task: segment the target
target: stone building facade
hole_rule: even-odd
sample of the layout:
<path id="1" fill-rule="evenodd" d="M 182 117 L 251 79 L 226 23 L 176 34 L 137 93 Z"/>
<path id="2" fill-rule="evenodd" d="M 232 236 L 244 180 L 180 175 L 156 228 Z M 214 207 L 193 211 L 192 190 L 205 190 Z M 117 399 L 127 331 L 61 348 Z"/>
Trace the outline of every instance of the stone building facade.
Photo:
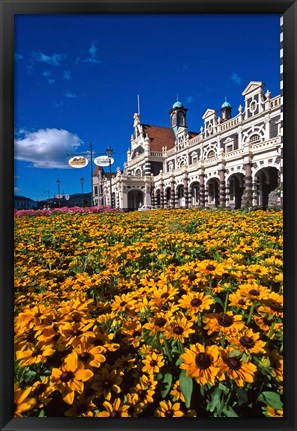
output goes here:
<path id="1" fill-rule="evenodd" d="M 203 116 L 204 125 L 198 133 L 189 132 L 187 122 L 187 110 L 180 101 L 174 103 L 169 113 L 170 127 L 166 128 L 152 125 L 142 124 L 139 114 L 134 114 L 133 133 L 131 137 L 131 147 L 127 154 L 127 159 L 123 169 L 118 168 L 112 177 L 101 168 L 96 167 L 93 178 L 94 205 L 110 205 L 111 197 L 113 207 L 124 209 L 136 209 L 141 205 L 154 208 L 212 208 L 217 207 L 230 208 L 282 206 L 283 169 L 282 94 L 273 97 L 269 91 L 264 91 L 265 83 L 257 81 L 251 81 L 242 93 L 244 106 L 239 106 L 237 115 L 232 116 L 232 108 L 226 99 L 219 112 L 208 108 Z M 110 194 L 110 183 L 113 189 Z"/>

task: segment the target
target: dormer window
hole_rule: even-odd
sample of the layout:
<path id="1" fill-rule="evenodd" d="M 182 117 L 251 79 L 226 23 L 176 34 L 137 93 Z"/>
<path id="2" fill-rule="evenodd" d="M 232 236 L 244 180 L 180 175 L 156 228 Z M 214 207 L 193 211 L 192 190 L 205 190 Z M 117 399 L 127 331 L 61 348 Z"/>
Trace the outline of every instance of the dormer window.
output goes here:
<path id="1" fill-rule="evenodd" d="M 253 114 L 255 112 L 257 108 L 257 104 L 256 101 L 252 101 L 250 104 L 250 110 Z"/>

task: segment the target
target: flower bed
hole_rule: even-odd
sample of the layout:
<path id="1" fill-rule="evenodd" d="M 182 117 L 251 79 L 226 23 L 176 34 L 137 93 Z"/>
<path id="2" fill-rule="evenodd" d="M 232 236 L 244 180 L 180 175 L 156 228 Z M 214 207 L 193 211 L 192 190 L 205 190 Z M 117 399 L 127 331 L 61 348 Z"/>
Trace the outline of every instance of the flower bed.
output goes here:
<path id="1" fill-rule="evenodd" d="M 24 215 L 15 219 L 15 416 L 157 417 L 237 417 L 282 416 L 283 342 L 282 212 L 257 212 L 178 210 L 158 210 L 145 212 L 57 213 L 50 217 L 42 213 L 35 217 Z"/>

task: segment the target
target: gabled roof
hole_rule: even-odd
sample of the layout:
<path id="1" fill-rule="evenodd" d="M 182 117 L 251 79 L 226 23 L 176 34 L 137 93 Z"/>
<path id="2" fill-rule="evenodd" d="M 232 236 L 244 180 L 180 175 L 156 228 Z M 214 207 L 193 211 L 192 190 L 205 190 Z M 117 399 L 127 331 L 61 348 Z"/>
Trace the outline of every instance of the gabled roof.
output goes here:
<path id="1" fill-rule="evenodd" d="M 143 125 L 143 130 L 145 134 L 149 137 L 151 141 L 151 145 L 150 149 L 153 151 L 162 151 L 162 147 L 165 146 L 169 149 L 173 148 L 175 144 L 175 136 L 173 130 L 170 128 L 163 127 L 144 124 Z"/>
<path id="2" fill-rule="evenodd" d="M 266 85 L 263 82 L 259 81 L 251 81 L 242 93 L 243 97 L 244 96 L 249 93 L 259 88 L 259 87 L 262 88 Z"/>
<path id="3" fill-rule="evenodd" d="M 101 171 L 103 176 L 107 177 L 109 180 L 110 174 L 109 172 L 105 172 L 103 168 L 104 167 L 98 166 L 96 166 L 94 172 L 93 171 L 93 176 L 98 176 L 99 171 Z M 112 177 L 116 176 L 116 174 L 117 173 L 113 172 L 111 173 Z M 108 166 L 107 169 L 109 170 Z"/>
<path id="4" fill-rule="evenodd" d="M 207 109 L 207 110 L 203 116 L 202 119 L 204 119 L 208 117 L 208 116 L 215 115 L 216 113 L 216 111 L 212 109 Z"/>

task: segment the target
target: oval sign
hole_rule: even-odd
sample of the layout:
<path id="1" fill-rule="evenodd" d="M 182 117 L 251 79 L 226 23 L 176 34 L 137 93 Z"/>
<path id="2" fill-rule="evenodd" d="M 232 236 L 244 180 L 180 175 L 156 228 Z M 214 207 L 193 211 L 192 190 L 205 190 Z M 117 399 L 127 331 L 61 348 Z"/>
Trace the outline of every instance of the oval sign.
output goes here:
<path id="1" fill-rule="evenodd" d="M 82 168 L 88 165 L 88 159 L 86 157 L 80 156 L 73 156 L 68 162 L 68 163 L 71 167 L 78 168 Z"/>
<path id="2" fill-rule="evenodd" d="M 95 157 L 94 163 L 98 166 L 103 166 L 101 167 L 108 166 L 110 165 L 108 164 L 112 164 L 114 163 L 114 159 L 112 157 L 106 156 L 100 156 L 96 158 Z"/>

